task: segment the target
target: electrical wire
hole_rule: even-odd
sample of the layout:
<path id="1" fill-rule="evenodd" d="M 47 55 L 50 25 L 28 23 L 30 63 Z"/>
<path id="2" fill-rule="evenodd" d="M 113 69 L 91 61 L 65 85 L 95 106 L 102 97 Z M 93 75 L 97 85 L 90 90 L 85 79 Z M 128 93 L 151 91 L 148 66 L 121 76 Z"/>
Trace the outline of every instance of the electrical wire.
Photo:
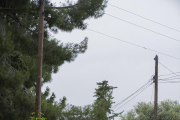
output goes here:
<path id="1" fill-rule="evenodd" d="M 151 100 L 149 101 L 152 101 L 152 99 L 154 87 L 152 85 L 152 91 Z"/>
<path id="2" fill-rule="evenodd" d="M 148 82 L 136 91 L 132 94 L 123 100 L 112 107 L 113 109 L 117 107 L 117 106 L 121 104 L 132 96 L 136 94 L 137 93 L 146 86 L 147 86 L 150 81 L 148 81 Z"/>
<path id="3" fill-rule="evenodd" d="M 175 78 L 173 79 L 158 79 L 161 81 L 168 81 L 173 80 L 180 79 L 180 78 Z"/>
<path id="4" fill-rule="evenodd" d="M 124 9 L 116 6 L 108 3 L 108 5 L 112 6 L 119 9 L 134 15 L 147 20 L 157 24 L 165 27 L 175 31 L 180 32 L 180 30 L 175 29 L 171 27 L 167 26 L 155 21 L 142 16 L 137 14 Z"/>
<path id="5" fill-rule="evenodd" d="M 138 27 L 146 30 L 157 34 L 165 37 L 176 41 L 180 42 L 180 40 L 170 37 L 160 33 L 154 31 L 149 29 L 135 24 L 127 21 L 114 16 L 109 14 L 105 13 L 107 15 L 122 21 L 130 24 Z"/>
<path id="6" fill-rule="evenodd" d="M 166 82 L 157 82 L 160 83 L 180 83 L 180 81 L 168 81 Z"/>
<path id="7" fill-rule="evenodd" d="M 158 63 L 159 63 L 168 70 L 170 71 L 174 74 L 178 77 L 180 78 L 178 75 L 175 74 L 177 73 L 175 73 L 164 65 L 158 61 Z"/>
<path id="8" fill-rule="evenodd" d="M 113 109 L 117 107 L 117 106 L 121 104 L 128 99 L 140 91 L 150 83 L 152 79 L 150 79 L 150 81 L 149 79 L 147 83 L 146 83 L 132 94 L 123 100 L 112 107 Z"/>
<path id="9" fill-rule="evenodd" d="M 174 73 L 162 75 L 158 76 L 159 77 L 164 76 L 171 75 L 175 73 L 180 73 L 180 72 L 174 72 Z M 178 76 L 179 76 L 179 75 L 178 74 Z"/>
<path id="10" fill-rule="evenodd" d="M 161 54 L 172 58 L 180 60 L 180 58 L 175 57 L 161 52 L 159 52 L 155 50 L 150 49 L 136 44 L 129 42 L 126 41 L 118 38 L 113 37 L 103 33 L 90 29 L 87 29 L 87 30 L 100 34 L 105 36 L 111 38 L 121 41 L 125 43 L 130 44 L 134 46 L 142 48 L 147 50 Z"/>
<path id="11" fill-rule="evenodd" d="M 171 77 L 160 79 L 158 80 L 163 80 L 173 78 L 178 76 L 172 76 Z M 179 74 L 178 77 L 179 76 L 180 76 Z"/>
<path id="12" fill-rule="evenodd" d="M 121 108 L 128 103 L 137 96 L 150 86 L 154 83 L 153 82 L 150 84 L 139 93 L 131 99 L 121 106 L 114 111 L 116 111 Z"/>

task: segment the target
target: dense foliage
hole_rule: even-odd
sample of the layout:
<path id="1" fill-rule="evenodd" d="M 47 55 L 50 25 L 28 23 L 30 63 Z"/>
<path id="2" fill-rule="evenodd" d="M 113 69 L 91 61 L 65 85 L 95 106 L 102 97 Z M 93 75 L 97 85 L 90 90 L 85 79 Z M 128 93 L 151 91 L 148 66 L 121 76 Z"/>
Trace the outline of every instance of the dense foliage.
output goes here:
<path id="1" fill-rule="evenodd" d="M 113 104 L 112 99 L 113 101 L 112 92 L 113 94 L 113 89 L 117 87 L 110 86 L 106 83 L 108 83 L 108 81 L 102 81 L 101 83 L 97 83 L 98 87 L 98 89 L 95 89 L 95 95 L 93 96 L 97 97 L 93 104 L 84 106 L 85 107 L 71 105 L 66 103 L 66 99 L 65 97 L 58 102 L 55 102 L 54 100 L 55 96 L 53 92 L 51 96 L 48 100 L 46 97 L 49 95 L 49 88 L 47 88 L 45 92 L 41 95 L 44 97 L 41 97 L 45 100 L 42 100 L 42 112 L 43 112 L 45 116 L 44 117 L 49 119 L 50 120 L 91 120 L 108 120 L 110 119 L 107 114 L 109 113 L 109 114 L 113 112 L 111 109 L 111 105 Z"/>
<path id="2" fill-rule="evenodd" d="M 37 63 L 38 29 L 39 17 L 39 7 L 41 3 L 37 0 L 0 0 L 0 120 L 28 120 L 33 112 L 35 111 L 35 95 Z M 79 53 L 84 53 L 87 49 L 88 38 L 86 38 L 80 43 L 63 43 L 51 37 L 50 31 L 56 34 L 59 30 L 63 31 L 70 32 L 74 29 L 78 29 L 85 30 L 88 24 L 83 21 L 90 18 L 100 18 L 103 14 L 107 4 L 107 0 L 79 0 L 75 3 L 68 0 L 64 3 L 63 3 L 58 7 L 54 4 L 51 5 L 50 0 L 45 0 L 44 28 L 43 59 L 42 84 L 52 81 L 51 74 L 53 73 L 57 73 L 59 67 L 66 62 L 73 62 Z M 66 103 L 66 97 L 64 97 L 57 102 L 55 99 L 55 94 L 49 95 L 50 88 L 47 88 L 45 92 L 41 94 L 41 109 L 44 114 L 44 117 L 50 120 L 105 120 L 112 119 L 121 113 L 113 113 L 111 107 L 113 103 L 113 98 L 112 96 L 113 90 L 117 87 L 109 86 L 107 81 L 101 81 L 103 82 L 97 83 L 98 87 L 95 91 L 94 97 L 98 98 L 91 105 L 87 105 L 83 107 L 73 105 Z M 178 102 L 174 101 L 164 101 L 159 105 L 158 112 L 158 120 L 180 120 L 180 106 Z M 120 117 L 124 120 L 153 120 L 153 104 L 139 103 L 134 110 L 128 111 L 130 112 Z M 108 114 L 114 114 L 114 116 L 108 116 Z"/>
<path id="3" fill-rule="evenodd" d="M 97 98 L 94 103 L 93 105 L 94 111 L 94 115 L 95 113 L 94 118 L 95 116 L 94 120 L 108 120 L 107 113 L 110 114 L 112 113 L 112 110 L 110 109 L 112 105 L 115 102 L 112 102 L 113 96 L 112 98 L 113 89 L 117 88 L 116 87 L 110 86 L 108 85 L 108 81 L 102 81 L 101 83 L 97 83 L 98 87 L 99 88 L 94 90 L 96 90 L 95 93 L 94 97 L 98 97 Z"/>
<path id="4" fill-rule="evenodd" d="M 34 89 L 36 86 L 36 81 L 37 61 L 38 31 L 39 15 L 40 4 L 39 0 L 0 0 L 0 120 L 8 120 L 12 119 L 21 120 L 29 119 L 31 113 L 35 111 L 35 96 Z M 106 6 L 107 0 L 79 0 L 75 3 L 71 2 L 68 0 L 61 4 L 61 6 L 57 9 L 51 8 L 56 6 L 55 4 L 49 5 L 51 4 L 49 0 L 44 0 L 45 4 L 44 19 L 44 29 L 43 58 L 42 85 L 47 82 L 51 81 L 51 73 L 57 73 L 59 67 L 65 62 L 69 62 L 74 61 L 78 54 L 83 53 L 87 50 L 88 37 L 83 40 L 80 44 L 74 43 L 62 43 L 56 39 L 52 39 L 49 31 L 56 33 L 60 30 L 69 32 L 76 28 L 84 30 L 87 26 L 87 23 L 84 23 L 85 20 L 91 18 L 97 18 L 101 17 L 104 13 L 104 9 Z M 89 114 L 89 106 L 83 108 L 74 106 L 67 107 L 66 101 L 65 97 L 58 102 L 54 102 L 55 94 L 52 94 L 50 98 L 47 98 L 49 89 L 47 89 L 45 93 L 42 93 L 42 111 L 48 119 L 53 120 L 62 119 L 66 119 L 62 117 L 74 118 L 74 114 L 81 111 L 84 114 Z M 68 108 L 70 110 L 64 110 Z"/>
<path id="5" fill-rule="evenodd" d="M 153 103 L 149 103 L 141 102 L 137 104 L 137 106 L 133 107 L 135 108 L 131 110 L 126 113 L 125 115 L 121 116 L 122 120 L 153 120 L 154 118 L 154 105 Z M 158 108 L 158 120 L 180 120 L 180 105 L 177 101 L 165 100 L 167 101 L 163 101 L 159 103 Z"/>

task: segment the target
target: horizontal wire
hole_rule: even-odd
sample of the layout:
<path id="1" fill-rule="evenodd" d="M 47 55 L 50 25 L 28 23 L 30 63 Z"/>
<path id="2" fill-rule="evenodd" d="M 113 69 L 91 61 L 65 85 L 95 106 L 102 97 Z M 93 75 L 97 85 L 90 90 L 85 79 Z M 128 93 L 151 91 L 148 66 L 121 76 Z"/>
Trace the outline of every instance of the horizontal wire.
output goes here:
<path id="1" fill-rule="evenodd" d="M 180 72 L 174 72 L 174 73 L 162 75 L 158 76 L 159 77 L 164 76 L 171 75 L 175 73 L 178 74 L 176 73 L 180 73 Z M 180 76 L 179 74 L 178 76 Z"/>
<path id="2" fill-rule="evenodd" d="M 180 83 L 180 81 L 168 81 L 170 82 L 166 81 L 168 82 L 157 82 L 160 83 Z"/>
<path id="3" fill-rule="evenodd" d="M 175 75 L 177 76 L 172 76 L 167 78 L 159 79 L 160 80 L 169 79 L 174 78 L 178 76 L 180 76 L 180 75 Z"/>
<path id="4" fill-rule="evenodd" d="M 111 38 L 121 41 L 125 43 L 133 45 L 137 47 L 138 47 L 151 51 L 164 55 L 172 58 L 180 60 L 180 58 L 175 57 L 161 52 L 158 52 L 158 51 L 147 48 L 133 43 L 125 41 L 126 40 L 121 40 L 121 39 L 110 36 L 100 32 L 94 30 L 88 29 L 86 29 L 91 31 L 105 36 Z"/>
<path id="5" fill-rule="evenodd" d="M 116 6 L 108 3 L 109 5 L 124 11 L 137 16 L 152 22 L 165 27 L 175 31 L 180 32 L 180 30 L 175 29 L 171 27 L 167 26 L 155 21 L 142 16 L 137 14 L 124 9 Z"/>
<path id="6" fill-rule="evenodd" d="M 109 14 L 105 13 L 107 15 L 122 21 L 133 25 L 146 30 L 157 34 L 165 37 L 176 41 L 180 42 L 180 40 L 170 37 L 160 33 L 154 31 L 149 29 L 135 24 L 127 21 L 114 16 Z"/>
<path id="7" fill-rule="evenodd" d="M 121 106 L 114 111 L 116 111 L 121 108 L 128 103 L 133 99 L 136 97 L 146 89 L 153 84 L 153 82 L 150 84 L 139 93 L 131 99 Z"/>

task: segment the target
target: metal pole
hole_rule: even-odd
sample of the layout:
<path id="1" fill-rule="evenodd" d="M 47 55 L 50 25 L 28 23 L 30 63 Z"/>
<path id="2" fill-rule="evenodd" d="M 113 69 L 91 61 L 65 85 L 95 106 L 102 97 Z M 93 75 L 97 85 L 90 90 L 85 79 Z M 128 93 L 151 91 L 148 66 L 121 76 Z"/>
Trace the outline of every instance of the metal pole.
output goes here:
<path id="1" fill-rule="evenodd" d="M 155 63 L 155 78 L 154 76 L 155 82 L 154 80 L 155 84 L 155 90 L 154 103 L 154 120 L 158 120 L 157 112 L 158 106 L 158 56 L 156 55 L 155 59 L 154 57 Z"/>
<path id="2" fill-rule="evenodd" d="M 35 112 L 35 116 L 38 118 L 40 118 L 41 106 L 41 88 L 42 72 L 42 67 L 43 51 L 43 42 L 44 26 L 44 0 L 39 0 L 40 4 L 39 17 L 39 32 L 38 41 L 39 39 L 38 44 L 38 50 L 37 65 L 37 75 L 36 90 L 36 101 Z"/>

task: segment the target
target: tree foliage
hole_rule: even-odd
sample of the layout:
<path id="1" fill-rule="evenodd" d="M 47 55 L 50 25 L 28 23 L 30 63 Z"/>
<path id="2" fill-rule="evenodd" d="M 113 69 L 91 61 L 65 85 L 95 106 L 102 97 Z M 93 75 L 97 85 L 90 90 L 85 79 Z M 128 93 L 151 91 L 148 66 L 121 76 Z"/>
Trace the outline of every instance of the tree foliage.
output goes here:
<path id="1" fill-rule="evenodd" d="M 113 103 L 115 103 L 111 100 L 113 100 L 112 93 L 113 93 L 113 89 L 118 88 L 116 87 L 110 86 L 108 85 L 108 81 L 104 80 L 104 81 L 97 83 L 98 87 L 99 88 L 95 89 L 95 93 L 94 97 L 98 97 L 97 98 L 94 103 L 93 106 L 94 118 L 92 119 L 97 120 L 108 120 L 108 118 L 107 114 L 110 114 L 114 111 L 112 110 L 111 109 Z"/>
<path id="2" fill-rule="evenodd" d="M 20 67 L 26 71 L 30 73 L 29 79 L 23 84 L 28 88 L 35 86 L 36 76 L 35 72 L 37 68 L 36 67 L 37 49 L 38 43 L 37 39 L 38 37 L 38 27 L 39 19 L 38 15 L 40 4 L 39 0 L 25 0 L 27 1 L 21 0 L 0 0 L 0 8 L 4 8 L 0 10 L 0 40 L 1 46 L 0 57 L 5 54 L 9 58 L 12 66 L 15 67 Z M 43 75 L 44 83 L 51 81 L 51 74 L 58 72 L 58 67 L 62 65 L 65 61 L 69 62 L 74 61 L 78 54 L 86 52 L 87 46 L 88 38 L 86 38 L 79 44 L 72 43 L 68 43 L 64 44 L 59 41 L 55 39 L 50 39 L 50 31 L 56 34 L 59 30 L 66 31 L 71 31 L 76 28 L 84 30 L 88 25 L 83 21 L 92 17 L 97 18 L 101 17 L 106 6 L 107 0 L 78 0 L 77 3 L 73 3 L 68 0 L 64 3 L 57 9 L 51 7 L 55 7 L 55 3 L 50 6 L 50 0 L 45 0 L 45 9 L 44 13 L 45 18 L 44 27 L 44 42 L 43 65 Z M 47 17 L 51 14 L 51 18 Z M 20 68 L 14 68 L 18 70 Z"/>
<path id="3" fill-rule="evenodd" d="M 0 119 L 15 119 L 20 120 L 29 119 L 30 113 L 35 111 L 35 93 L 33 93 L 33 90 L 36 86 L 37 56 L 38 38 L 39 14 L 40 4 L 39 0 L 0 0 Z M 56 33 L 60 30 L 63 31 L 70 32 L 74 29 L 79 29 L 83 30 L 87 27 L 87 23 L 83 22 L 87 19 L 92 18 L 99 18 L 104 14 L 104 10 L 106 6 L 107 0 L 78 0 L 77 3 L 70 2 L 69 0 L 65 1 L 58 9 L 54 9 L 55 5 L 54 3 L 50 7 L 49 0 L 44 0 L 45 4 L 44 18 L 44 22 L 43 59 L 42 84 L 52 81 L 51 74 L 53 73 L 57 73 L 59 67 L 66 62 L 70 62 L 74 61 L 78 54 L 83 53 L 87 50 L 88 38 L 84 38 L 84 39 L 80 44 L 74 43 L 63 43 L 55 39 L 51 38 L 51 35 L 49 31 Z M 52 94 L 50 98 L 47 98 L 48 88 L 46 93 L 42 93 L 42 111 L 48 119 L 56 119 L 64 109 L 66 105 L 65 103 L 66 99 L 65 97 L 58 102 L 54 102 L 55 94 Z M 76 111 L 81 108 L 76 108 L 71 108 Z M 27 92 L 30 90 L 32 92 Z M 51 15 L 51 18 L 48 16 Z"/>
<path id="4" fill-rule="evenodd" d="M 153 120 L 154 118 L 154 105 L 153 103 L 149 103 L 141 102 L 137 104 L 137 106 L 133 107 L 135 108 L 129 111 L 124 115 L 121 116 L 122 120 Z M 161 101 L 159 105 L 158 106 L 158 120 L 180 120 L 180 105 L 177 101 L 165 100 L 166 101 Z"/>

